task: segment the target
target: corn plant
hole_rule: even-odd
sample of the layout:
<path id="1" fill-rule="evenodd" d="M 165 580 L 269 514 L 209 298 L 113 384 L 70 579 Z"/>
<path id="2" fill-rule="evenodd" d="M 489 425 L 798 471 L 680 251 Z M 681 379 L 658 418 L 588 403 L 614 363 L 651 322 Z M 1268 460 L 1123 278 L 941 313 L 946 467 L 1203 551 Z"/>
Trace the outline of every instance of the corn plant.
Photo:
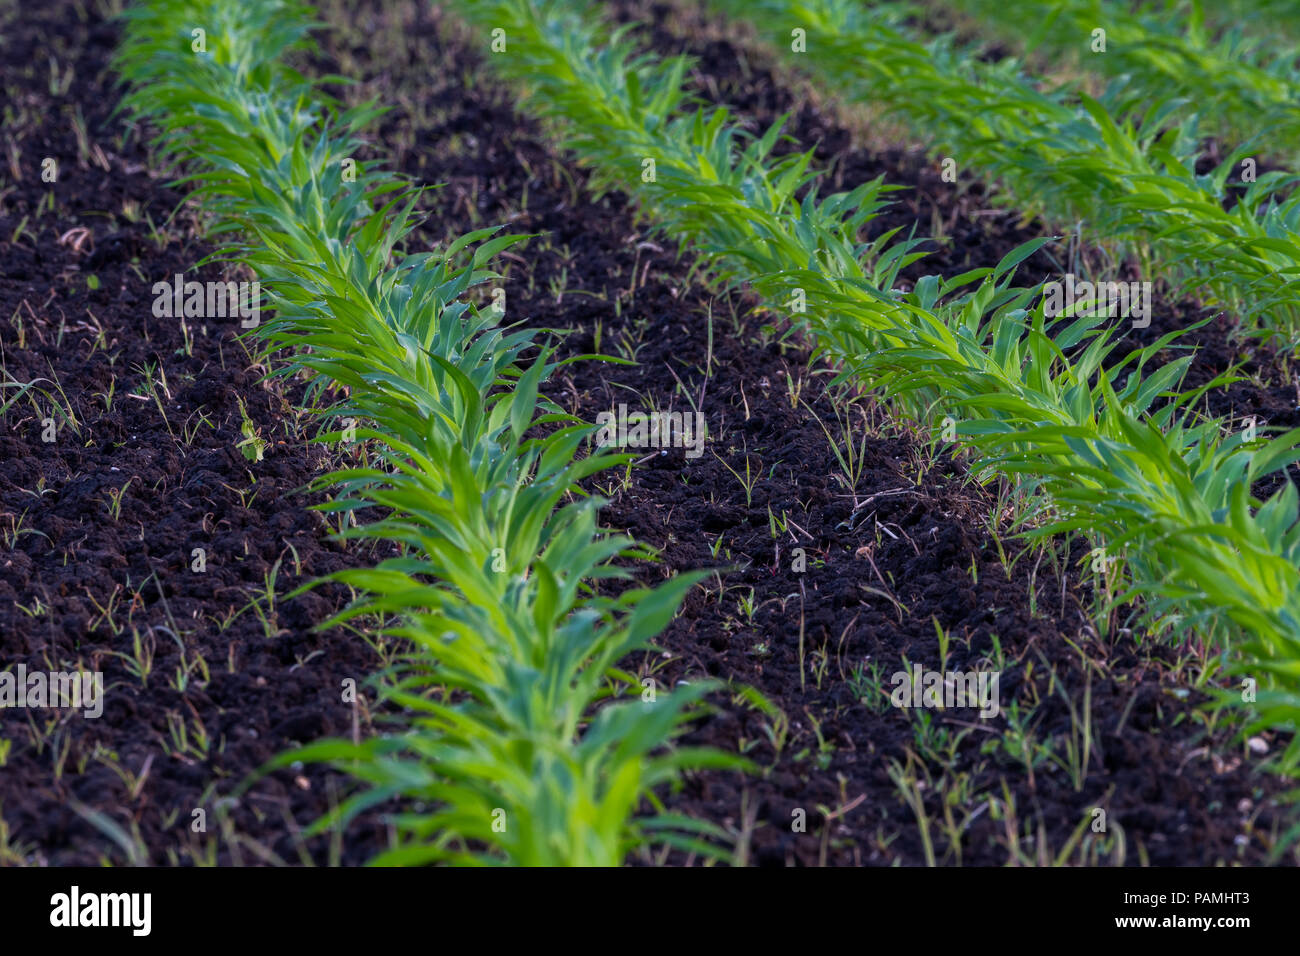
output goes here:
<path id="1" fill-rule="evenodd" d="M 409 806 L 394 818 L 400 840 L 376 862 L 616 865 L 640 843 L 653 840 L 714 853 L 715 829 L 660 812 L 653 791 L 686 767 L 742 765 L 720 753 L 668 746 L 711 684 L 658 695 L 615 666 L 661 631 L 699 575 L 680 575 L 657 587 L 602 596 L 599 581 L 629 575 L 614 559 L 647 557 L 646 548 L 596 527 L 601 500 L 581 494 L 578 481 L 630 459 L 598 450 L 580 459 L 578 449 L 594 429 L 539 396 L 539 387 L 559 364 L 536 332 L 499 327 L 495 312 L 476 308 L 465 293 L 497 277 L 486 267 L 493 255 L 523 238 L 488 229 L 469 232 L 442 250 L 404 255 L 402 241 L 416 224 L 419 190 L 366 161 L 350 165 L 375 106 L 343 110 L 283 59 L 310 46 L 308 9 L 294 0 L 162 0 L 128 9 L 116 69 L 132 87 L 124 102 L 137 118 L 157 128 L 157 156 L 182 164 L 226 256 L 254 268 L 266 286 L 275 316 L 254 331 L 277 375 L 306 377 L 313 404 L 341 389 L 347 396 L 324 407 L 326 443 L 350 438 L 374 444 L 368 467 L 342 467 L 314 483 L 336 495 L 320 508 L 349 517 L 340 536 L 386 544 L 396 553 L 372 568 L 352 568 L 329 577 L 361 592 L 353 604 L 320 626 L 357 622 L 404 642 L 410 651 L 379 688 L 402 714 L 393 733 L 361 742 L 323 741 L 275 760 L 333 761 L 367 785 L 316 827 L 342 825 L 365 808 L 399 797 Z"/>
<path id="2" fill-rule="evenodd" d="M 720 281 L 748 283 L 776 310 L 807 302 L 790 316 L 816 339 L 821 354 L 892 398 L 900 409 L 924 420 L 948 413 L 979 474 L 1018 477 L 1024 490 L 1041 496 L 1043 521 L 1025 533 L 1083 532 L 1127 565 L 1125 599 L 1145 598 L 1151 624 L 1180 634 L 1195 628 L 1248 654 L 1236 667 L 1273 676 L 1249 717 L 1262 725 L 1290 727 L 1300 713 L 1300 646 L 1294 625 L 1300 612 L 1300 533 L 1294 488 L 1289 481 L 1265 503 L 1252 498 L 1250 484 L 1298 459 L 1295 432 L 1256 442 L 1225 434 L 1222 421 L 1200 419 L 1193 405 L 1217 380 L 1191 392 L 1176 391 L 1186 357 L 1145 376 L 1144 365 L 1180 332 L 1116 360 L 1114 330 L 1093 316 L 1048 322 L 1036 290 L 1011 287 L 1014 268 L 1047 240 L 1025 243 L 992 269 L 978 269 L 950 279 L 927 276 L 906 293 L 894 289 L 898 270 L 916 257 L 913 239 L 887 246 L 892 234 L 865 244 L 855 240 L 863 224 L 879 210 L 888 187 L 876 180 L 847 192 L 820 197 L 809 152 L 772 159 L 781 124 L 756 137 L 739 130 L 726 109 L 695 107 L 681 90 L 687 60 L 640 55 L 626 32 L 611 32 L 580 3 L 559 0 L 539 8 L 523 0 L 478 0 L 466 13 L 481 29 L 506 28 L 512 52 L 491 62 L 523 85 L 528 106 L 554 125 L 571 151 L 606 184 L 631 189 L 665 232 L 703 253 Z M 655 180 L 642 180 L 643 158 L 655 159 Z M 1300 760 L 1300 743 L 1283 760 L 1292 769 Z"/>

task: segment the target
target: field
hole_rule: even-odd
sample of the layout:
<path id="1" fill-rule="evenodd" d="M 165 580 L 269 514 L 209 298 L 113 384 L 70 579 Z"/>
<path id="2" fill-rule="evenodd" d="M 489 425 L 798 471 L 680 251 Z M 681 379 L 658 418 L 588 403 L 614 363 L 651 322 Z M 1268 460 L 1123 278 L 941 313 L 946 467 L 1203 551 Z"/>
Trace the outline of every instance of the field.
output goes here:
<path id="1" fill-rule="evenodd" d="M 320 0 L 67 0 L 35 6 L 0 0 L 0 863 L 21 867 L 503 864 L 517 866 L 1276 866 L 1300 863 L 1300 493 L 1300 383 L 1293 364 L 1300 325 L 1299 18 L 1285 4 L 1026 0 L 1028 33 L 986 0 L 611 0 Z"/>

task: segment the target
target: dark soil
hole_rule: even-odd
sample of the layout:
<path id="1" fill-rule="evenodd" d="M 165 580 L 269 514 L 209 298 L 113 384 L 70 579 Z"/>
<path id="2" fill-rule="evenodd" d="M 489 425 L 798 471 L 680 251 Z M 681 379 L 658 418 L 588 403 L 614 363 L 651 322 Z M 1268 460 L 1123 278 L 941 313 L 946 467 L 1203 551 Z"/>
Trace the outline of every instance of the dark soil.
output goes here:
<path id="1" fill-rule="evenodd" d="M 377 665 L 369 647 L 352 635 L 311 631 L 348 600 L 336 586 L 253 609 L 269 578 L 276 593 L 356 562 L 327 539 L 327 525 L 299 490 L 328 463 L 318 446 L 308 446 L 285 396 L 264 385 L 238 340 L 238 319 L 191 320 L 189 352 L 178 320 L 153 316 L 153 282 L 223 277 L 217 268 L 191 269 L 207 252 L 187 207 L 168 222 L 183 194 L 167 187 L 170 171 L 151 168 L 139 134 L 108 114 L 116 99 L 107 65 L 118 31 L 93 15 L 83 21 L 64 3 L 11 9 L 1 29 L 8 158 L 0 188 L 0 343 L 5 381 L 35 382 L 42 391 L 15 401 L 0 421 L 0 668 L 103 671 L 106 703 L 100 718 L 62 710 L 0 709 L 0 808 L 8 842 L 0 841 L 0 862 L 89 865 L 126 859 L 125 850 L 73 809 L 78 803 L 105 816 L 141 845 L 148 862 L 258 860 L 267 852 L 288 860 L 330 860 L 335 851 L 321 838 L 304 843 L 292 828 L 330 810 L 341 780 L 318 767 L 275 773 L 233 806 L 216 801 L 272 756 L 326 734 L 348 735 L 369 717 L 340 702 L 343 679 L 363 680 Z M 359 863 L 381 847 L 383 829 L 372 818 L 351 830 L 336 857 Z M 264 460 L 252 463 L 241 454 L 241 404 L 267 446 Z M 144 678 L 128 669 L 137 643 L 153 668 Z M 50 92 L 50 57 L 70 82 L 57 95 Z M 57 159 L 58 181 L 41 182 L 42 158 Z M 191 571 L 195 548 L 206 549 L 206 572 Z M 54 442 L 42 441 L 46 416 L 56 418 Z M 143 386 L 153 378 L 167 418 Z M 73 120 L 84 116 L 85 144 L 80 150 Z M 198 808 L 205 809 L 207 833 L 193 830 Z M 75 422 L 52 410 L 54 401 L 71 410 Z M 120 514 L 109 510 L 121 490 Z M 177 674 L 191 668 L 183 690 Z"/>

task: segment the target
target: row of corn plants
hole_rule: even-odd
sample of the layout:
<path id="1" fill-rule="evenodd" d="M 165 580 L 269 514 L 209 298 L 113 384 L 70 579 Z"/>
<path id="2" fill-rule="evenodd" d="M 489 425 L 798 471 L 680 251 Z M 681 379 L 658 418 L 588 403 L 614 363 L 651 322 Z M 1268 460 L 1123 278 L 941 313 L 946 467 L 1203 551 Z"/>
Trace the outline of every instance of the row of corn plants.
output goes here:
<path id="1" fill-rule="evenodd" d="M 1251 484 L 1298 459 L 1297 431 L 1266 439 L 1226 433 L 1220 420 L 1201 420 L 1192 407 L 1205 391 L 1175 392 L 1186 358 L 1144 376 L 1143 365 L 1179 333 L 1111 362 L 1116 343 L 1102 318 L 1047 319 L 1037 290 L 1012 287 L 1014 267 L 1047 240 L 1024 244 L 993 269 L 978 269 L 948 280 L 929 275 L 905 293 L 894 287 L 899 269 L 918 258 L 914 240 L 892 243 L 893 233 L 866 244 L 856 237 L 883 205 L 889 188 L 877 179 L 845 193 L 820 196 L 810 152 L 773 158 L 780 124 L 755 137 L 743 132 L 726 108 L 696 107 L 682 90 L 689 60 L 638 55 L 634 37 L 607 27 L 577 0 L 476 0 L 464 10 L 485 41 L 504 36 L 508 48 L 489 60 L 523 88 L 526 107 L 552 123 L 568 148 L 596 174 L 598 186 L 631 191 L 668 236 L 695 247 L 719 281 L 746 283 L 813 337 L 821 355 L 839 364 L 843 376 L 878 389 L 921 422 L 951 419 L 977 474 L 1009 476 L 1041 507 L 1025 534 L 1080 533 L 1097 544 L 1127 582 L 1117 600 L 1143 599 L 1148 626 L 1171 634 L 1197 631 L 1234 652 L 1223 657 L 1233 669 L 1257 677 L 1264 687 L 1243 724 L 1292 728 L 1300 709 L 1300 534 L 1296 489 L 1289 480 L 1264 503 L 1252 497 Z M 1300 744 L 1292 744 L 1281 762 L 1290 769 L 1300 763 Z"/>
<path id="2" fill-rule="evenodd" d="M 663 812 L 652 790 L 690 766 L 738 763 L 712 752 L 668 746 L 708 686 L 659 694 L 616 666 L 631 651 L 644 648 L 671 618 L 694 575 L 602 597 L 595 584 L 627 574 L 614 559 L 649 556 L 645 548 L 597 529 L 598 499 L 580 494 L 578 481 L 629 457 L 602 451 L 580 454 L 591 429 L 538 394 L 558 362 L 536 332 L 506 329 L 497 310 L 474 304 L 471 290 L 495 279 L 487 261 L 522 237 L 478 229 L 443 249 L 405 254 L 402 243 L 417 223 L 418 189 L 357 158 L 374 105 L 344 110 L 285 60 L 312 49 L 310 9 L 295 0 L 157 0 L 128 8 L 116 67 L 129 86 L 125 107 L 158 130 L 156 154 L 165 165 L 182 165 L 224 257 L 252 268 L 263 281 L 276 314 L 255 331 L 274 374 L 307 381 L 308 402 L 325 417 L 320 442 L 341 442 L 355 429 L 357 465 L 325 474 L 315 486 L 335 493 L 323 509 L 342 514 L 347 539 L 370 542 L 392 554 L 374 567 L 345 570 L 330 578 L 357 589 L 357 599 L 322 627 L 350 623 L 410 649 L 399 666 L 377 683 L 400 720 L 393 732 L 360 742 L 321 741 L 283 759 L 332 761 L 366 784 L 320 827 L 341 826 L 362 809 L 397 799 L 396 842 L 377 862 L 402 865 L 422 862 L 615 865 L 648 840 L 699 847 L 702 828 Z"/>
<path id="3" fill-rule="evenodd" d="M 1294 51 L 1270 50 L 1238 29 L 1221 31 L 1206 23 L 1204 6 L 1199 2 L 1177 6 L 1149 2 L 1137 6 L 1112 0 L 1030 0 L 1017 6 L 1017 21 L 1035 24 L 1030 32 L 1010 28 L 1005 4 L 992 0 L 946 0 L 947 4 L 969 15 L 981 30 L 986 30 L 1042 63 L 1066 60 L 1103 76 L 1124 77 L 1129 87 L 1160 100 L 1184 98 L 1199 116 L 1201 129 L 1232 143 L 1278 151 L 1293 163 L 1300 146 L 1300 114 L 1293 105 L 1300 97 L 1300 73 Z"/>
<path id="4" fill-rule="evenodd" d="M 1120 77 L 1097 99 L 1070 85 L 1045 90 L 1023 74 L 1014 59 L 992 65 L 956 48 L 950 36 L 920 44 L 896 20 L 896 11 L 880 17 L 856 0 L 711 0 L 716 9 L 753 21 L 762 36 L 848 98 L 889 111 L 961 168 L 1006 186 L 1005 198 L 1026 212 L 1037 212 L 1058 223 L 1086 222 L 1090 237 L 1133 247 L 1147 274 L 1168 280 L 1177 290 L 1238 314 L 1244 332 L 1277 338 L 1290 347 L 1300 331 L 1300 191 L 1286 192 L 1297 177 L 1276 171 L 1258 174 L 1251 183 L 1240 182 L 1251 149 L 1240 145 L 1207 174 L 1195 173 L 1200 137 L 1195 119 L 1178 99 L 1155 100 Z M 793 31 L 803 31 L 799 45 L 791 41 Z"/>

